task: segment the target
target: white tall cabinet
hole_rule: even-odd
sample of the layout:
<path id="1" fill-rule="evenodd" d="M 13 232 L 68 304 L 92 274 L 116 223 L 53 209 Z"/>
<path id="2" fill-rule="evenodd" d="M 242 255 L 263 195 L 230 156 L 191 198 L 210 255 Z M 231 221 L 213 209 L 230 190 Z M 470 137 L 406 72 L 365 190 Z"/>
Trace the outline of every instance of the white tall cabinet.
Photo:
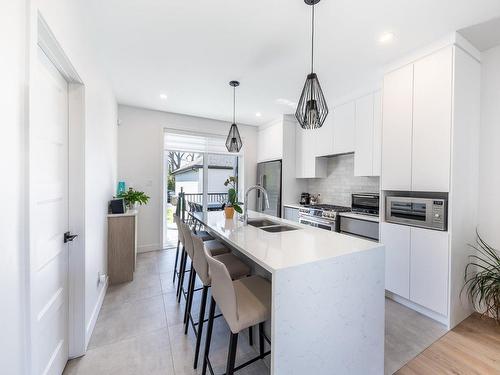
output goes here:
<path id="1" fill-rule="evenodd" d="M 444 232 L 389 223 L 386 222 L 382 213 L 381 240 L 386 246 L 386 290 L 397 300 L 444 323 L 451 329 L 471 313 L 469 302 L 459 294 L 463 284 L 464 269 L 470 254 L 468 243 L 474 243 L 477 213 L 477 198 L 478 140 L 480 116 L 480 72 L 479 53 L 466 45 L 461 46 L 460 39 L 456 37 L 450 44 L 425 54 L 420 58 L 387 73 L 384 78 L 383 89 L 383 110 L 381 176 L 381 198 L 382 206 L 387 195 L 402 191 L 413 195 L 433 193 L 448 195 L 448 230 Z"/>

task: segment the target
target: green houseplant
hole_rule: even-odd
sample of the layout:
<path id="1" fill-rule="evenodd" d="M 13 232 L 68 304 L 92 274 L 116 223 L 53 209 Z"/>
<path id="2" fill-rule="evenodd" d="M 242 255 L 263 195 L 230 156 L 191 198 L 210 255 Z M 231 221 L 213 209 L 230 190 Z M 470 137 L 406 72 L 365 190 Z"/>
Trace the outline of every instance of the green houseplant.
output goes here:
<path id="1" fill-rule="evenodd" d="M 234 215 L 234 211 L 235 211 L 241 214 L 243 211 L 241 207 L 241 202 L 238 202 L 237 185 L 237 178 L 234 176 L 230 176 L 224 183 L 225 187 L 229 187 L 228 192 L 228 196 L 225 208 L 224 207 L 225 214 L 227 219 L 232 219 Z"/>
<path id="2" fill-rule="evenodd" d="M 492 247 L 488 244 L 477 234 L 476 244 L 470 246 L 477 251 L 477 255 L 471 255 L 469 264 L 467 264 L 465 271 L 465 283 L 463 291 L 466 290 L 469 299 L 476 310 L 483 313 L 486 316 L 490 316 L 500 322 L 500 256 L 497 250 Z"/>
<path id="3" fill-rule="evenodd" d="M 149 201 L 150 197 L 145 194 L 144 192 L 135 190 L 131 187 L 126 191 L 121 193 L 116 197 L 121 198 L 123 198 L 128 208 L 131 209 L 136 208 L 137 204 L 141 205 L 145 204 Z"/>

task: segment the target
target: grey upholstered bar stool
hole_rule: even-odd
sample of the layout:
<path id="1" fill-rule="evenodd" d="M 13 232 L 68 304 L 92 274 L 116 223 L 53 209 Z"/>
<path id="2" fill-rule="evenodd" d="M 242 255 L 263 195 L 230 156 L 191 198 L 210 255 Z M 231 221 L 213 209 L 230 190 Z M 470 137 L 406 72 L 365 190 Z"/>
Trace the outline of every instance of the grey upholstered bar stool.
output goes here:
<path id="1" fill-rule="evenodd" d="M 180 275 L 178 289 L 177 294 L 178 302 L 180 302 L 181 296 L 185 293 L 184 288 L 184 276 L 186 272 L 187 260 L 191 258 L 191 263 L 192 265 L 193 253 L 193 246 L 191 236 L 192 232 L 189 226 L 181 221 L 179 221 L 179 224 L 182 234 L 184 249 L 183 255 L 181 258 Z M 216 255 L 224 254 L 229 252 L 228 248 L 220 242 L 216 240 L 208 240 L 204 241 L 207 249 L 211 254 Z M 193 277 L 192 266 L 191 269 L 188 271 L 190 275 L 188 285 L 190 285 Z M 188 316 L 185 314 L 184 323 Z"/>
<path id="2" fill-rule="evenodd" d="M 201 301 L 199 313 L 198 322 L 196 323 L 192 320 L 191 313 L 192 302 L 194 291 L 194 280 L 190 286 L 188 294 L 187 316 L 187 320 L 185 328 L 185 334 L 188 331 L 189 323 L 191 323 L 196 337 L 196 343 L 194 363 L 193 368 L 197 368 L 200 346 L 202 337 L 208 290 L 211 285 L 211 279 L 209 273 L 209 268 L 207 258 L 205 254 L 205 244 L 197 235 L 192 234 L 192 239 L 194 250 L 193 264 L 195 275 L 199 277 L 203 285 Z M 227 269 L 231 279 L 236 280 L 250 275 L 251 270 L 249 266 L 242 261 L 232 253 L 227 253 L 214 256 L 214 258 L 224 264 Z"/>
<path id="3" fill-rule="evenodd" d="M 219 307 L 231 331 L 226 371 L 225 375 L 233 375 L 235 371 L 240 369 L 271 353 L 264 353 L 264 324 L 271 316 L 271 282 L 259 276 L 251 276 L 233 281 L 226 266 L 219 260 L 205 250 L 211 278 L 212 296 L 210 307 L 202 374 L 206 375 L 207 365 L 213 375 L 213 371 L 209 360 L 210 344 L 216 305 Z M 238 335 L 241 331 L 256 325 L 259 325 L 259 356 L 252 359 L 236 367 L 235 363 Z"/>

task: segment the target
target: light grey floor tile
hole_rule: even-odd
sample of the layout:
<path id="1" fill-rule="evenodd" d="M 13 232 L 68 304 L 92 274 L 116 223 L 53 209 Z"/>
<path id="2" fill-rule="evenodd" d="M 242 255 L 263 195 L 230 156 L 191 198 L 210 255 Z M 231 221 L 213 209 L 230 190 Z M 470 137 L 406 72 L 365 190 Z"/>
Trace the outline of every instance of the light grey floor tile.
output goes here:
<path id="1" fill-rule="evenodd" d="M 145 333 L 153 331 L 166 326 L 165 310 L 164 309 L 162 295 L 158 296 L 131 302 L 127 302 L 121 307 L 108 310 L 102 309 L 100 313 L 90 342 L 89 347 L 93 348 Z"/>
<path id="2" fill-rule="evenodd" d="M 89 350 L 85 356 L 74 360 L 69 361 L 64 372 L 65 375 L 136 375 L 142 374 L 147 375 L 173 375 L 174 372 L 170 347 L 170 342 L 167 329 L 165 328 L 139 336 Z"/>
<path id="3" fill-rule="evenodd" d="M 386 299 L 385 358 L 385 374 L 388 375 L 395 372 L 420 353 L 446 333 L 446 327 L 439 323 L 419 313 L 389 299 Z"/>
<path id="4" fill-rule="evenodd" d="M 157 252 L 148 252 L 146 253 L 141 253 L 137 255 L 136 268 L 134 275 L 135 278 L 137 275 L 150 274 L 158 274 L 159 272 L 157 258 Z"/>
<path id="5" fill-rule="evenodd" d="M 135 301 L 160 295 L 162 294 L 161 284 L 159 275 L 155 273 L 156 274 L 136 274 L 132 282 L 125 283 L 109 286 L 104 300 L 103 307 L 104 310 L 120 307 L 122 306 L 124 302 L 128 302 Z"/>

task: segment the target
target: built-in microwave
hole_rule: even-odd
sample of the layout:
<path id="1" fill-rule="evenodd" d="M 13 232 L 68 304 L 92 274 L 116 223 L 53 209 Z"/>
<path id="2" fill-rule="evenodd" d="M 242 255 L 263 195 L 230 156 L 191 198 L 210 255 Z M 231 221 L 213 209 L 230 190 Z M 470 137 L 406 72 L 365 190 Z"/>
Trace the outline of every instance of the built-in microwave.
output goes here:
<path id="1" fill-rule="evenodd" d="M 419 227 L 445 231 L 447 230 L 447 200 L 443 198 L 394 196 L 386 196 L 385 204 L 385 221 L 393 223 L 402 224 Z"/>

